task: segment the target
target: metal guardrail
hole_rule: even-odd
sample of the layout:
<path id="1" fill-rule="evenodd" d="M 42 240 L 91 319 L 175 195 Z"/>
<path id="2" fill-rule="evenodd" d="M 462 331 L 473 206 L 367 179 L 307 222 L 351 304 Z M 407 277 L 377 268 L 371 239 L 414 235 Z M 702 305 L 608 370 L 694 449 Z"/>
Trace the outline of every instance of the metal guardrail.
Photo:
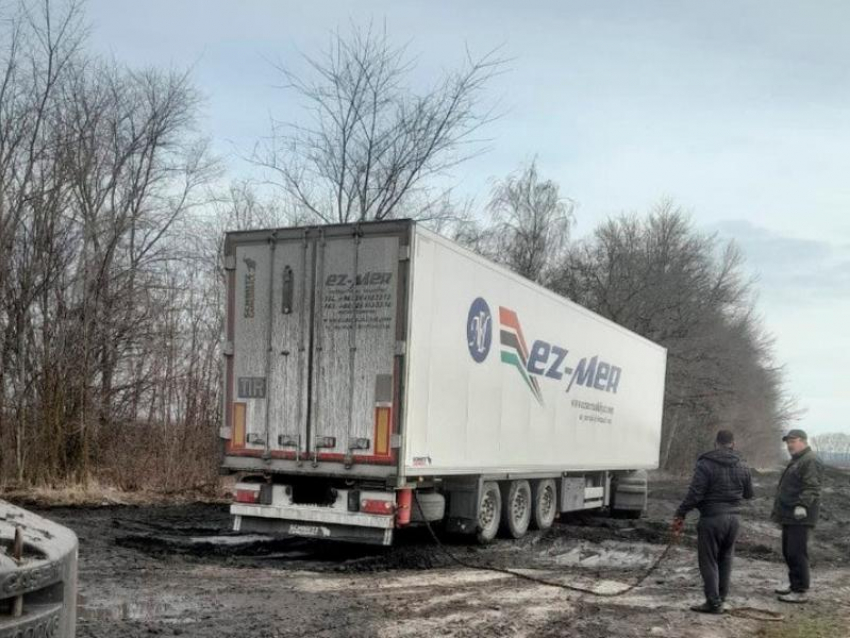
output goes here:
<path id="1" fill-rule="evenodd" d="M 76 614 L 77 556 L 77 537 L 70 530 L 6 502 L 0 499 L 0 638 L 73 638 L 75 631 Z"/>

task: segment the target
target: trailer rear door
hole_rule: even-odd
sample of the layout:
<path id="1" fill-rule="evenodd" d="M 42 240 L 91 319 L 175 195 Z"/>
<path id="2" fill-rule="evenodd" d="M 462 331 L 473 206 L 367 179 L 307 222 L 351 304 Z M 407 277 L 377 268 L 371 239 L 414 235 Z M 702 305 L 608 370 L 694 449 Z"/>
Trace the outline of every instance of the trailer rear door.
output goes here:
<path id="1" fill-rule="evenodd" d="M 310 425 L 312 441 L 320 458 L 342 460 L 349 453 L 355 461 L 386 463 L 393 460 L 391 441 L 394 417 L 393 411 L 397 376 L 395 366 L 397 323 L 399 319 L 398 305 L 400 293 L 399 274 L 400 241 L 398 236 L 324 236 L 317 240 L 317 263 L 315 316 L 311 390 L 312 400 Z"/>
<path id="2" fill-rule="evenodd" d="M 228 340 L 232 345 L 226 375 L 227 417 L 230 433 L 229 454 L 327 462 L 391 464 L 396 460 L 393 435 L 397 430 L 401 351 L 397 344 L 403 340 L 406 285 L 405 248 L 409 241 L 408 224 L 329 227 L 230 234 L 229 244 Z"/>
<path id="3" fill-rule="evenodd" d="M 235 450 L 272 455 L 275 451 L 306 454 L 308 437 L 308 383 L 310 324 L 315 244 L 305 235 L 300 238 L 278 239 L 271 234 L 266 241 L 249 241 L 235 246 L 235 299 L 229 311 L 235 326 L 233 343 L 234 393 L 232 408 L 233 422 L 231 446 Z"/>

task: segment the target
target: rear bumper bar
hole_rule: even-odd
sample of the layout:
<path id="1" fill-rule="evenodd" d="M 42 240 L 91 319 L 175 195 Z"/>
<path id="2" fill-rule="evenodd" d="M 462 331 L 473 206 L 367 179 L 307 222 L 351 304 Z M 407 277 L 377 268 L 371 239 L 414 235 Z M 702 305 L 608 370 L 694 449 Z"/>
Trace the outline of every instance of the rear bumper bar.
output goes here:
<path id="1" fill-rule="evenodd" d="M 243 504 L 231 504 L 234 531 L 246 533 L 261 533 L 284 535 L 382 545 L 392 545 L 395 517 L 374 515 L 352 512 L 342 512 L 314 506 L 299 506 L 295 505 L 283 506 Z"/>
<path id="2" fill-rule="evenodd" d="M 309 523 L 347 525 L 383 529 L 393 529 L 395 516 L 373 515 L 355 512 L 347 512 L 323 507 L 291 505 L 287 506 L 240 504 L 231 504 L 231 514 L 235 516 L 251 517 Z"/>

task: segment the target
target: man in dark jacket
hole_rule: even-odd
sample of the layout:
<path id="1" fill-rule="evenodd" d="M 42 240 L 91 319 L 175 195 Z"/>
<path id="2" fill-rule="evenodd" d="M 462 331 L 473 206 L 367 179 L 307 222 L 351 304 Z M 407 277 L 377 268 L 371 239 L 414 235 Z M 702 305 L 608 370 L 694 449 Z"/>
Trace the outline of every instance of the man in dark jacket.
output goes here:
<path id="1" fill-rule="evenodd" d="M 783 438 L 791 458 L 780 479 L 771 518 L 782 526 L 782 548 L 789 574 L 789 587 L 775 590 L 783 602 L 805 603 L 808 599 L 807 594 L 810 584 L 810 574 L 807 548 L 809 532 L 815 526 L 818 516 L 823 467 L 817 456 L 808 445 L 806 433 L 800 429 L 790 430 Z"/>
<path id="2" fill-rule="evenodd" d="M 735 544 L 739 530 L 739 513 L 742 499 L 751 499 L 753 495 L 752 481 L 749 469 L 734 448 L 733 432 L 722 430 L 717 433 L 715 449 L 699 457 L 688 493 L 676 512 L 673 524 L 674 533 L 681 533 L 687 513 L 695 507 L 701 513 L 697 527 L 698 535 L 698 562 L 704 586 L 705 602 L 701 605 L 690 607 L 693 611 L 718 614 L 723 612 L 723 604 L 728 595 Z"/>

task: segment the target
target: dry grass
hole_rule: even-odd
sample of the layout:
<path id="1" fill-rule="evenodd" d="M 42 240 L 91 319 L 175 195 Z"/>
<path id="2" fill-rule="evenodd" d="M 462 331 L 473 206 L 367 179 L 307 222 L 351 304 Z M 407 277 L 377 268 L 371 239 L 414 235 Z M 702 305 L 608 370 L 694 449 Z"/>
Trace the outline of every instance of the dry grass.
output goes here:
<path id="1" fill-rule="evenodd" d="M 826 607 L 820 604 L 801 607 L 798 611 L 790 614 L 783 623 L 771 623 L 759 629 L 756 638 L 850 638 L 850 611 L 846 602 L 838 605 L 830 604 Z"/>
<path id="2" fill-rule="evenodd" d="M 0 498 L 17 504 L 44 507 L 89 507 L 123 505 L 175 504 L 193 502 L 226 502 L 230 483 L 225 479 L 216 484 L 204 486 L 200 489 L 195 487 L 179 491 L 164 491 L 149 489 L 126 490 L 92 481 L 85 485 L 72 485 L 52 488 L 44 487 L 13 488 L 0 491 Z"/>
<path id="3" fill-rule="evenodd" d="M 841 621 L 835 618 L 813 617 L 814 618 L 798 619 L 778 625 L 773 625 L 761 629 L 757 635 L 758 638 L 850 638 L 850 628 L 848 628 L 847 621 Z"/>

